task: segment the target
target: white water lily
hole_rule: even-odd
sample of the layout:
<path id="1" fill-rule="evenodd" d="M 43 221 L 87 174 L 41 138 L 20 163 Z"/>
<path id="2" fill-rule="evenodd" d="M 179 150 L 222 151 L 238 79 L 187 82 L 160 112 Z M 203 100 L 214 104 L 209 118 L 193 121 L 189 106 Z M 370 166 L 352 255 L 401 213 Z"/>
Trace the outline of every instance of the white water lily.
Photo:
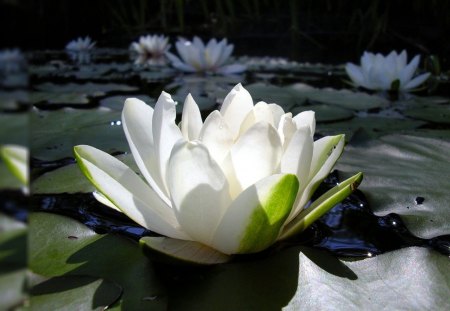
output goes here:
<path id="1" fill-rule="evenodd" d="M 226 261 L 231 254 L 259 252 L 278 241 L 299 232 L 352 192 L 363 178 L 360 172 L 329 191 L 305 208 L 316 188 L 328 174 L 343 151 L 344 135 L 328 136 L 313 142 L 315 127 L 314 111 L 305 111 L 293 117 L 291 113 L 287 113 L 278 105 L 258 102 L 255 106 L 249 92 L 239 84 L 225 97 L 221 110 L 212 112 L 203 122 L 199 109 L 192 96 L 188 95 L 184 103 L 181 122 L 178 127 L 175 122 L 176 114 L 175 103 L 168 93 L 163 92 L 159 98 L 154 109 L 138 99 L 126 99 L 122 115 L 122 124 L 134 158 L 143 178 L 114 157 L 91 146 L 81 145 L 74 148 L 78 164 L 84 173 L 100 192 L 95 195 L 101 202 L 123 212 L 139 224 L 166 237 L 143 237 L 141 242 L 153 249 L 185 259 L 203 263 L 214 263 Z"/>
<path id="2" fill-rule="evenodd" d="M 239 64 L 229 64 L 231 55 L 234 48 L 233 44 L 228 44 L 226 39 L 219 41 L 212 39 L 206 44 L 198 37 L 194 37 L 192 41 L 181 38 L 175 44 L 179 57 L 169 52 L 166 54 L 173 66 L 179 70 L 186 72 L 196 72 L 224 74 L 235 74 L 240 73 L 246 70 L 246 66 Z"/>
<path id="3" fill-rule="evenodd" d="M 25 192 L 28 192 L 29 170 L 28 165 L 28 161 L 29 153 L 28 148 L 18 145 L 8 144 L 0 146 L 0 157 L 5 163 L 11 173 L 23 184 Z"/>
<path id="4" fill-rule="evenodd" d="M 90 37 L 86 36 L 85 38 L 80 37 L 76 39 L 69 42 L 65 47 L 67 51 L 74 52 L 86 52 L 90 50 L 95 46 L 96 42 L 92 41 Z"/>
<path id="5" fill-rule="evenodd" d="M 15 48 L 16 49 L 8 49 L 0 50 L 0 75 L 5 74 L 14 73 L 25 70 L 26 62 L 25 57 L 19 49 Z"/>
<path id="6" fill-rule="evenodd" d="M 133 42 L 130 46 L 130 50 L 138 54 L 143 55 L 150 58 L 159 58 L 164 57 L 164 54 L 169 50 L 170 46 L 169 42 L 169 38 L 163 35 L 147 35 L 145 36 L 141 36 L 137 42 Z"/>
<path id="7" fill-rule="evenodd" d="M 361 58 L 361 63 L 360 67 L 350 62 L 346 64 L 346 72 L 354 83 L 367 89 L 376 90 L 394 90 L 407 91 L 417 87 L 429 78 L 430 73 L 426 73 L 415 76 L 420 60 L 420 55 L 416 55 L 411 62 L 407 63 L 407 53 L 404 49 L 399 55 L 395 50 L 386 56 L 379 54 L 374 54 L 366 51 Z"/>

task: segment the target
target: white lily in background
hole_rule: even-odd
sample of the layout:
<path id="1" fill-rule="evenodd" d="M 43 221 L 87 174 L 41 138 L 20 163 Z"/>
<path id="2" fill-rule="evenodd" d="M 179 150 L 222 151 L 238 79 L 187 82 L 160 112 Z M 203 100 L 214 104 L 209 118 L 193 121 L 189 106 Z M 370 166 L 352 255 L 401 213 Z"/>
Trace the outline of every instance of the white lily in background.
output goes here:
<path id="1" fill-rule="evenodd" d="M 374 54 L 366 51 L 361 58 L 361 67 L 351 63 L 346 63 L 346 71 L 350 78 L 357 86 L 361 86 L 367 89 L 376 90 L 394 90 L 407 91 L 417 87 L 429 78 L 430 73 L 425 73 L 414 77 L 420 61 L 420 55 L 416 55 L 411 62 L 407 64 L 407 53 L 404 49 L 399 55 L 396 51 L 392 51 L 389 55 L 385 56 L 381 54 Z"/>
<path id="2" fill-rule="evenodd" d="M 181 38 L 175 44 L 179 57 L 178 57 L 171 53 L 167 52 L 167 56 L 172 63 L 173 67 L 184 72 L 196 72 L 224 74 L 235 74 L 240 73 L 246 70 L 246 66 L 239 64 L 229 64 L 231 54 L 234 48 L 233 44 L 228 44 L 226 39 L 219 41 L 212 39 L 206 44 L 198 37 L 194 37 L 192 41 Z"/>
<path id="3" fill-rule="evenodd" d="M 95 46 L 96 42 L 92 41 L 90 37 L 86 36 L 85 38 L 80 37 L 76 39 L 69 42 L 65 47 L 67 51 L 76 52 L 86 52 L 91 50 Z"/>
<path id="4" fill-rule="evenodd" d="M 188 95 L 184 103 L 181 122 L 178 127 L 175 122 L 176 114 L 175 103 L 168 93 L 163 92 L 159 98 L 154 109 L 140 100 L 132 98 L 126 100 L 122 115 L 122 124 L 134 158 L 143 178 L 114 157 L 91 146 L 79 145 L 74 148 L 77 161 L 81 169 L 98 191 L 96 195 L 100 202 L 123 212 L 139 224 L 166 237 L 142 237 L 141 243 L 153 249 L 185 260 L 208 264 L 226 262 L 231 254 L 253 253 L 263 250 L 279 240 L 287 238 L 301 231 L 356 189 L 362 178 L 362 174 L 358 173 L 321 196 L 305 209 L 315 190 L 328 174 L 343 151 L 344 135 L 324 137 L 314 142 L 315 120 L 314 111 L 305 111 L 295 116 L 285 112 L 279 105 L 259 102 L 255 105 L 248 91 L 238 83 L 226 97 L 220 110 L 213 111 L 203 122 L 199 109 L 192 96 Z"/>
<path id="5" fill-rule="evenodd" d="M 137 42 L 133 42 L 130 46 L 131 51 L 149 58 L 164 58 L 165 53 L 169 50 L 171 44 L 168 44 L 169 38 L 163 35 L 147 35 L 145 36 L 141 36 Z"/>
<path id="6" fill-rule="evenodd" d="M 19 49 L 15 48 L 16 49 L 8 49 L 0 50 L 0 74 L 5 74 L 14 73 L 25 70 L 26 62 L 25 57 Z"/>
<path id="7" fill-rule="evenodd" d="M 22 146 L 9 144 L 11 145 L 2 145 L 0 148 L 0 157 L 5 163 L 11 173 L 23 184 L 25 192 L 28 192 L 29 171 L 28 164 L 29 153 L 28 148 Z"/>

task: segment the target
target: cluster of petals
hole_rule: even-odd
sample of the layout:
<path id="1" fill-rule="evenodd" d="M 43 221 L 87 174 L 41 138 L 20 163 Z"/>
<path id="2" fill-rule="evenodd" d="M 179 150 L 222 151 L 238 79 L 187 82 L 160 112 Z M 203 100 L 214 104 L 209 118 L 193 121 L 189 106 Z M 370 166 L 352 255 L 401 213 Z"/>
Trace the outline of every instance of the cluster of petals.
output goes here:
<path id="1" fill-rule="evenodd" d="M 69 42 L 65 47 L 67 51 L 72 52 L 86 52 L 90 50 L 95 46 L 96 42 L 92 41 L 90 37 L 86 36 L 85 38 L 80 37 L 76 39 Z"/>
<path id="2" fill-rule="evenodd" d="M 169 42 L 169 38 L 163 35 L 146 35 L 139 38 L 137 42 L 133 42 L 130 46 L 130 50 L 140 55 L 144 55 L 151 58 L 158 58 L 163 57 L 165 53 L 169 50 L 170 46 Z"/>
<path id="3" fill-rule="evenodd" d="M 234 47 L 232 44 L 228 44 L 227 39 L 223 39 L 220 41 L 213 39 L 209 40 L 206 44 L 198 37 L 194 37 L 192 41 L 182 38 L 178 39 L 175 46 L 179 56 L 173 54 L 168 51 L 167 56 L 172 63 L 172 66 L 179 70 L 186 72 L 198 72 L 214 74 L 235 74 L 240 73 L 246 70 L 246 66 L 239 64 L 230 64 L 230 57 L 233 51 Z"/>
<path id="4" fill-rule="evenodd" d="M 407 53 L 404 49 L 399 55 L 395 50 L 385 56 L 381 54 L 375 54 L 365 51 L 361 58 L 361 64 L 358 66 L 352 63 L 347 63 L 345 68 L 347 73 L 355 85 L 363 87 L 372 90 L 394 90 L 407 91 L 416 88 L 429 78 L 430 73 L 425 73 L 415 76 L 420 60 L 420 55 L 417 55 L 407 64 Z"/>
<path id="5" fill-rule="evenodd" d="M 314 141 L 315 119 L 313 111 L 305 111 L 294 116 L 277 105 L 259 102 L 254 105 L 251 94 L 239 83 L 225 98 L 220 110 L 214 111 L 203 121 L 198 107 L 191 95 L 186 97 L 180 124 L 176 124 L 176 104 L 168 93 L 161 94 L 154 108 L 137 99 L 131 98 L 126 100 L 122 115 L 122 123 L 131 150 L 142 177 L 114 157 L 91 146 L 82 145 L 74 147 L 78 164 L 99 192 L 96 196 L 102 203 L 122 211 L 139 224 L 169 238 L 180 240 L 194 241 L 225 254 L 248 253 L 257 252 L 292 234 L 300 213 L 304 209 L 316 188 L 329 173 L 342 152 L 344 144 L 344 135 L 328 136 Z"/>

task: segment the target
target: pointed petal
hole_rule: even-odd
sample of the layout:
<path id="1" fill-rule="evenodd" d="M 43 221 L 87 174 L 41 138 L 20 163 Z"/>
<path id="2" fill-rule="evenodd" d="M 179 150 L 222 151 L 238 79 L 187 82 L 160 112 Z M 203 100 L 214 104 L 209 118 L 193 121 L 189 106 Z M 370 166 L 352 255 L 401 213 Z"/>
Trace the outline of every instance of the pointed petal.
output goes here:
<path id="1" fill-rule="evenodd" d="M 211 157 L 206 147 L 200 143 L 194 142 L 180 142 L 174 147 L 169 164 L 168 175 L 168 182 L 176 217 L 184 230 L 195 240 L 209 246 L 214 233 L 225 210 L 231 204 L 228 182 L 220 167 Z"/>
<path id="2" fill-rule="evenodd" d="M 165 194 L 169 197 L 167 187 L 166 174 L 169 158 L 173 147 L 178 140 L 183 139 L 181 132 L 177 125 L 175 124 L 176 112 L 175 102 L 174 102 L 169 94 L 165 92 L 162 92 L 155 106 L 152 122 L 152 127 L 154 143 L 155 158 L 159 166 L 159 177 L 165 186 L 163 190 Z"/>
<path id="3" fill-rule="evenodd" d="M 238 136 L 241 124 L 244 119 L 247 115 L 253 108 L 253 101 L 248 91 L 239 83 L 235 86 L 225 98 L 221 108 L 220 112 L 224 118 L 228 125 L 235 139 Z"/>
<path id="4" fill-rule="evenodd" d="M 274 127 L 277 128 L 278 128 L 281 118 L 285 113 L 282 107 L 276 104 L 272 104 L 274 103 L 268 105 L 272 112 L 274 123 Z"/>
<path id="5" fill-rule="evenodd" d="M 429 78 L 431 74 L 429 73 L 424 73 L 414 78 L 407 83 L 403 88 L 405 90 L 407 90 L 415 88 L 420 85 L 424 82 Z"/>
<path id="6" fill-rule="evenodd" d="M 413 59 L 400 73 L 400 78 L 399 76 L 400 82 L 400 87 L 402 88 L 408 84 L 416 71 L 420 61 L 420 55 L 416 55 Z"/>
<path id="7" fill-rule="evenodd" d="M 140 171 L 149 184 L 163 200 L 168 205 L 170 205 L 170 201 L 166 193 L 164 184 L 159 173 L 159 166 L 155 156 L 152 125 L 153 114 L 154 114 L 153 108 L 136 98 L 128 98 L 125 102 L 122 114 L 122 122 L 125 134 L 133 156 L 136 163 Z"/>
<path id="8" fill-rule="evenodd" d="M 225 48 L 223 49 L 219 59 L 217 61 L 217 65 L 220 66 L 221 66 L 227 62 L 233 52 L 234 46 L 233 44 L 227 45 L 225 40 L 224 42 Z M 246 70 L 245 68 L 244 70 Z"/>
<path id="9" fill-rule="evenodd" d="M 263 102 L 258 102 L 254 107 L 247 115 L 243 121 L 241 125 L 240 132 L 240 136 L 244 133 L 251 127 L 256 123 L 261 122 L 265 122 L 275 127 L 274 119 L 273 115 L 272 110 L 267 103 Z"/>
<path id="10" fill-rule="evenodd" d="M 362 173 L 358 173 L 345 181 L 334 187 L 321 196 L 311 204 L 308 208 L 303 210 L 298 216 L 287 224 L 283 230 L 280 239 L 284 239 L 301 232 L 308 227 L 315 221 L 336 205 L 341 202 L 351 194 L 358 187 L 361 182 L 363 177 Z"/>
<path id="11" fill-rule="evenodd" d="M 207 117 L 199 135 L 199 140 L 207 147 L 212 158 L 219 164 L 221 164 L 231 148 L 234 142 L 233 140 L 233 136 L 228 126 L 219 111 L 215 110 Z"/>
<path id="12" fill-rule="evenodd" d="M 100 192 L 96 190 L 92 193 L 95 199 L 102 204 L 107 206 L 122 213 L 122 211 L 116 206 L 105 196 Z"/>
<path id="13" fill-rule="evenodd" d="M 231 149 L 231 159 L 237 178 L 242 189 L 245 189 L 263 178 L 272 175 L 280 162 L 282 151 L 281 141 L 278 133 L 273 126 L 265 122 L 259 122 L 246 131 L 238 140 Z"/>
<path id="14" fill-rule="evenodd" d="M 139 242 L 142 246 L 147 247 L 151 250 L 169 257 L 169 260 L 182 261 L 194 264 L 208 265 L 224 263 L 230 260 L 230 257 L 218 251 L 197 242 L 167 238 L 165 237 L 153 237 L 147 236 L 142 238 L 141 238 Z M 168 260 L 164 260 L 165 264 Z"/>
<path id="15" fill-rule="evenodd" d="M 295 174 L 298 178 L 301 188 L 305 187 L 308 182 L 311 162 L 313 153 L 313 140 L 310 133 L 310 128 L 307 126 L 303 126 L 297 130 L 293 136 L 282 157 L 281 162 L 281 173 L 288 173 Z"/>
<path id="16" fill-rule="evenodd" d="M 303 111 L 295 116 L 293 119 L 295 121 L 297 128 L 307 125 L 311 128 L 310 129 L 311 136 L 313 136 L 315 132 L 316 125 L 315 116 L 315 112 L 313 111 Z"/>
<path id="17" fill-rule="evenodd" d="M 186 98 L 184 103 L 182 117 L 181 126 L 181 130 L 183 135 L 186 140 L 194 140 L 198 139 L 199 134 L 203 124 L 200 111 L 198 106 L 194 100 L 190 93 L 189 93 Z"/>
<path id="18" fill-rule="evenodd" d="M 28 148 L 17 145 L 5 145 L 0 148 L 0 156 L 3 160 L 9 169 L 12 174 L 21 181 L 24 185 L 28 185 L 29 181 L 29 174 L 28 161 L 29 153 Z"/>
<path id="19" fill-rule="evenodd" d="M 364 76 L 362 72 L 361 67 L 354 65 L 356 64 L 351 63 L 347 63 L 345 67 L 345 69 L 348 75 L 353 82 L 355 84 L 358 86 L 364 86 Z"/>
<path id="20" fill-rule="evenodd" d="M 278 237 L 283 224 L 291 210 L 297 194 L 299 184 L 295 175 L 287 174 L 276 174 L 268 177 L 262 180 L 248 188 L 238 196 L 227 210 L 215 234 L 212 247 L 226 254 L 245 253 L 252 253 L 260 251 L 270 246 Z"/>
<path id="21" fill-rule="evenodd" d="M 290 217 L 295 217 L 303 208 L 319 185 L 328 175 L 334 166 L 334 165 L 342 153 L 344 147 L 345 139 L 344 134 L 331 137 L 325 137 L 319 140 L 314 143 L 313 157 L 311 165 L 311 169 L 309 179 L 309 184 L 301 189 L 301 196 Z"/>
<path id="22" fill-rule="evenodd" d="M 90 146 L 82 145 L 74 147 L 75 155 L 79 166 L 85 175 L 94 185 L 112 204 L 118 208 L 129 217 L 139 224 L 153 231 L 170 237 L 184 239 L 190 239 L 186 234 L 182 232 L 171 208 L 165 204 L 157 194 L 138 176 L 127 166 L 115 158 L 104 152 Z"/>
<path id="23" fill-rule="evenodd" d="M 284 115 L 281 118 L 278 128 L 278 132 L 280 136 L 283 146 L 283 151 L 285 151 L 290 142 L 291 139 L 293 135 L 297 130 L 297 126 L 295 122 L 292 118 L 292 113 L 288 113 Z"/>

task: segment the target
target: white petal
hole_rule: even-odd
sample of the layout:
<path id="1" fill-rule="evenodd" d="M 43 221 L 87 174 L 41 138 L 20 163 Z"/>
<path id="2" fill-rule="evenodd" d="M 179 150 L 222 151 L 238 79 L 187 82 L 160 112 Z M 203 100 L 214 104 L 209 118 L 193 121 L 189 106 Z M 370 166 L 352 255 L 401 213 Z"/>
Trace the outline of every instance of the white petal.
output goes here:
<path id="1" fill-rule="evenodd" d="M 210 154 L 215 161 L 219 164 L 221 164 L 231 148 L 233 144 L 233 136 L 227 124 L 218 110 L 214 111 L 207 117 L 199 135 L 199 139 L 208 149 Z"/>
<path id="2" fill-rule="evenodd" d="M 282 147 L 280 137 L 274 127 L 267 123 L 263 122 L 259 122 L 246 131 L 237 141 L 231 150 L 231 159 L 237 178 L 242 189 L 245 189 L 251 185 L 264 178 L 273 174 L 280 162 L 282 151 Z"/>
<path id="3" fill-rule="evenodd" d="M 231 55 L 233 51 L 234 47 L 235 46 L 231 44 L 229 45 L 226 44 L 226 40 L 224 38 L 224 43 L 225 47 L 222 52 L 219 59 L 217 61 L 217 65 L 220 66 L 227 62 Z M 229 73 L 238 73 L 243 71 L 247 69 L 242 67 L 239 69 L 241 69 L 240 71 L 228 72 Z"/>
<path id="4" fill-rule="evenodd" d="M 415 88 L 416 87 L 420 85 L 428 79 L 431 74 L 429 73 L 424 73 L 414 78 L 407 83 L 402 89 L 406 90 Z"/>
<path id="5" fill-rule="evenodd" d="M 267 103 L 263 102 L 258 102 L 254 107 L 247 115 L 243 121 L 241 125 L 240 132 L 240 136 L 244 133 L 257 122 L 265 122 L 275 127 L 275 124 L 273 115 L 272 110 Z"/>
<path id="6" fill-rule="evenodd" d="M 190 93 L 189 93 L 186 98 L 184 103 L 182 117 L 181 126 L 181 130 L 183 135 L 186 140 L 194 140 L 198 139 L 199 134 L 203 124 L 200 111 L 196 103 Z"/>
<path id="7" fill-rule="evenodd" d="M 160 168 L 155 156 L 152 125 L 153 113 L 154 113 L 153 108 L 136 98 L 128 98 L 125 102 L 122 114 L 122 122 L 125 134 L 133 156 L 136 163 L 139 169 L 149 184 L 164 201 L 166 204 L 170 205 L 170 201 L 165 191 L 165 187 L 160 175 Z"/>
<path id="8" fill-rule="evenodd" d="M 314 135 L 316 126 L 315 116 L 315 112 L 313 111 L 303 111 L 295 116 L 293 119 L 295 121 L 297 128 L 299 128 L 306 125 L 310 127 L 311 135 L 312 136 Z"/>
<path id="9" fill-rule="evenodd" d="M 361 86 L 365 86 L 364 77 L 363 73 L 362 72 L 361 67 L 354 65 L 356 64 L 351 63 L 347 63 L 345 67 L 345 69 L 350 78 L 356 85 Z"/>
<path id="10" fill-rule="evenodd" d="M 221 108 L 220 112 L 224 118 L 228 125 L 235 139 L 238 136 L 241 124 L 244 119 L 247 115 L 253 108 L 253 102 L 251 96 L 247 90 L 239 83 L 235 86 L 225 98 Z"/>
<path id="11" fill-rule="evenodd" d="M 282 107 L 276 104 L 272 104 L 274 103 L 268 105 L 272 112 L 274 123 L 274 127 L 277 128 L 278 128 L 281 118 L 285 113 Z"/>
<path id="12" fill-rule="evenodd" d="M 400 83 L 401 87 L 406 86 L 413 76 L 416 71 L 420 61 L 420 55 L 416 55 L 413 59 L 400 73 Z"/>
<path id="13" fill-rule="evenodd" d="M 293 135 L 296 131 L 297 130 L 297 126 L 295 122 L 292 118 L 292 113 L 288 113 L 284 115 L 281 118 L 278 128 L 278 132 L 280 136 L 283 146 L 283 151 L 286 149 Z"/>
<path id="14" fill-rule="evenodd" d="M 107 206 L 113 209 L 119 211 L 117 212 L 122 212 L 119 208 L 112 203 L 109 199 L 100 192 L 96 190 L 92 193 L 95 199 L 102 204 Z"/>
<path id="15" fill-rule="evenodd" d="M 159 177 L 165 186 L 165 193 L 168 194 L 166 176 L 168 161 L 173 147 L 178 140 L 183 139 L 181 132 L 177 125 L 175 124 L 176 112 L 175 103 L 167 92 L 162 92 L 155 106 L 152 122 L 152 127 L 154 142 L 155 159 L 159 165 Z"/>
<path id="16" fill-rule="evenodd" d="M 302 210 L 304 206 L 309 200 L 316 189 L 326 176 L 327 177 L 336 162 L 342 153 L 344 147 L 345 139 L 344 134 L 331 137 L 325 137 L 319 140 L 314 143 L 313 159 L 312 160 L 308 186 L 302 190 L 302 195 L 296 206 L 291 214 L 294 217 Z"/>
<path id="17" fill-rule="evenodd" d="M 281 172 L 295 174 L 298 178 L 300 184 L 300 188 L 304 188 L 309 180 L 309 175 L 313 152 L 313 141 L 310 132 L 310 128 L 307 126 L 303 126 L 297 130 L 293 136 L 282 157 L 281 162 Z"/>
<path id="18" fill-rule="evenodd" d="M 287 174 L 276 174 L 268 177 L 249 187 L 236 198 L 227 210 L 216 232 L 211 246 L 216 249 L 226 254 L 245 253 L 252 253 L 260 251 L 271 245 L 278 237 L 283 224 L 291 210 L 298 190 L 298 182 L 295 175 Z"/>
<path id="19" fill-rule="evenodd" d="M 228 186 L 228 182 L 220 167 L 211 157 L 206 147 L 200 143 L 194 142 L 180 142 L 174 147 L 169 164 L 168 175 L 168 182 L 174 209 L 177 218 L 182 227 L 194 240 L 210 245 L 214 233 L 224 212 L 231 202 Z"/>
<path id="20" fill-rule="evenodd" d="M 81 145 L 74 148 L 77 161 L 84 174 L 107 199 L 129 217 L 139 224 L 153 231 L 170 237 L 182 239 L 190 239 L 186 234 L 182 232 L 171 208 L 165 204 L 157 194 L 138 176 L 127 166 L 115 158 L 104 152 L 90 146 Z"/>

